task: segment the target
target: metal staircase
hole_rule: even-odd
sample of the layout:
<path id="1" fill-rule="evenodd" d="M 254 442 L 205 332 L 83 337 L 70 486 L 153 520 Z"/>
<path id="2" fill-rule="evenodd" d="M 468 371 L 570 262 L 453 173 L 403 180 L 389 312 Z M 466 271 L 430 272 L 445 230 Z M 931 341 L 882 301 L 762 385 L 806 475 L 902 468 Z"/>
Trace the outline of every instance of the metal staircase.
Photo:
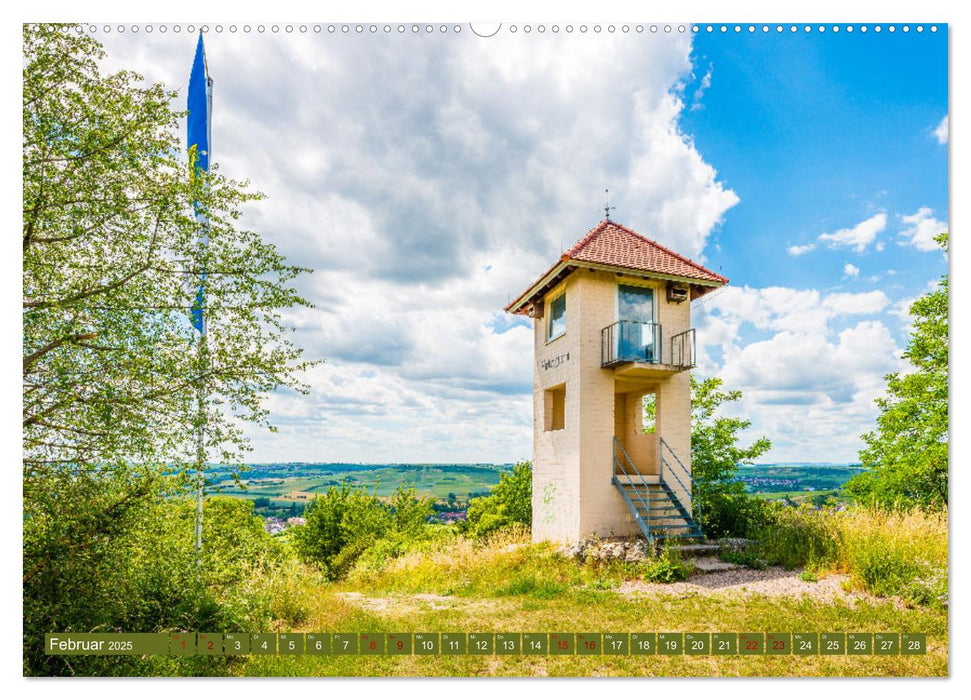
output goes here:
<path id="1" fill-rule="evenodd" d="M 619 491 L 645 538 L 652 544 L 660 540 L 704 540 L 704 535 L 692 513 L 681 501 L 677 494 L 666 481 L 667 476 L 686 493 L 685 480 L 693 485 L 690 502 L 695 513 L 700 513 L 700 504 L 697 498 L 697 485 L 687 469 L 670 447 L 659 437 L 659 475 L 643 475 L 636 468 L 627 452 L 615 437 L 613 453 L 614 471 L 612 482 Z"/>

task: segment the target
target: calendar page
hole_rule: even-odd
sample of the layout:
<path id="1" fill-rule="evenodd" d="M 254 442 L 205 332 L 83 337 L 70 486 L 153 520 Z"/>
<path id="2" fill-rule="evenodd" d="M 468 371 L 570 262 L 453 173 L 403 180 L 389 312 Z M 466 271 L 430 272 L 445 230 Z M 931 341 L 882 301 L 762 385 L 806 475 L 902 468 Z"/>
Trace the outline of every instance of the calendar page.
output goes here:
<path id="1" fill-rule="evenodd" d="M 941 13 L 913 11 L 878 21 L 702 21 L 652 21 L 647 5 L 610 20 L 450 21 L 238 21 L 227 10 L 202 22 L 83 22 L 22 24 L 23 676 L 35 677 L 857 677 L 949 676 L 949 32 Z"/>

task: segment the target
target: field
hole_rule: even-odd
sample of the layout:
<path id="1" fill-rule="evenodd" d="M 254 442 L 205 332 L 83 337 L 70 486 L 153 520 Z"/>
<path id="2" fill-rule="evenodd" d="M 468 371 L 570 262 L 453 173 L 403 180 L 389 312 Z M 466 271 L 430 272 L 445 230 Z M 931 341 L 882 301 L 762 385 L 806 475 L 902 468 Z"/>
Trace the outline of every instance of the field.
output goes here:
<path id="1" fill-rule="evenodd" d="M 755 494 L 787 494 L 824 491 L 833 492 L 839 491 L 850 478 L 862 471 L 862 466 L 857 464 L 793 464 L 774 464 L 740 465 L 738 469 L 738 479 L 744 482 L 749 492 Z"/>
<path id="2" fill-rule="evenodd" d="M 251 465 L 240 476 L 240 483 L 232 479 L 228 469 L 217 467 L 210 473 L 213 490 L 223 495 L 253 500 L 258 515 L 300 515 L 312 497 L 346 481 L 377 491 L 379 496 L 389 496 L 400 485 L 413 486 L 419 495 L 432 498 L 443 507 L 464 510 L 469 498 L 486 494 L 498 483 L 501 472 L 511 469 L 511 464 L 406 464 L 276 463 Z M 762 498 L 777 500 L 788 499 L 794 503 L 815 502 L 831 497 L 840 503 L 849 501 L 840 488 L 852 476 L 860 471 L 859 465 L 815 464 L 740 465 L 739 476 L 750 492 Z"/>
<path id="3" fill-rule="evenodd" d="M 265 516 L 282 512 L 298 516 L 313 496 L 345 482 L 366 487 L 380 496 L 389 496 L 401 485 L 413 486 L 419 496 L 431 497 L 444 504 L 450 502 L 457 508 L 463 508 L 470 497 L 487 494 L 499 480 L 500 474 L 513 465 L 437 464 L 410 464 L 374 465 L 323 463 L 319 464 L 262 464 L 252 465 L 240 475 L 240 484 L 235 483 L 227 469 L 216 468 L 211 475 L 212 484 L 220 494 L 254 500 L 257 514 Z"/>

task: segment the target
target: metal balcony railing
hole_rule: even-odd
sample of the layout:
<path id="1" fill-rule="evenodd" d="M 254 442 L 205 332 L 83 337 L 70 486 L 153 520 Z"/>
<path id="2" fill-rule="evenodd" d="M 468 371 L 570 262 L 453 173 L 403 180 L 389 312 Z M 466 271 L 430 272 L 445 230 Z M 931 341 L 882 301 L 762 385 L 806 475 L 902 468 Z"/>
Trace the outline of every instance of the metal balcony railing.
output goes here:
<path id="1" fill-rule="evenodd" d="M 690 368 L 696 365 L 696 342 L 695 329 L 689 329 L 671 337 L 669 355 L 662 352 L 664 347 L 661 324 L 626 320 L 620 320 L 602 329 L 602 367 L 609 367 L 628 362 L 659 364 L 666 364 L 681 368 Z"/>
<path id="2" fill-rule="evenodd" d="M 678 334 L 671 337 L 671 349 L 669 363 L 676 366 L 687 368 L 693 368 L 696 364 L 696 343 L 695 330 L 693 328 Z"/>
<path id="3" fill-rule="evenodd" d="M 662 328 L 660 324 L 636 321 L 620 320 L 602 329 L 602 366 L 607 367 L 626 362 L 658 363 L 662 362 L 661 351 Z"/>

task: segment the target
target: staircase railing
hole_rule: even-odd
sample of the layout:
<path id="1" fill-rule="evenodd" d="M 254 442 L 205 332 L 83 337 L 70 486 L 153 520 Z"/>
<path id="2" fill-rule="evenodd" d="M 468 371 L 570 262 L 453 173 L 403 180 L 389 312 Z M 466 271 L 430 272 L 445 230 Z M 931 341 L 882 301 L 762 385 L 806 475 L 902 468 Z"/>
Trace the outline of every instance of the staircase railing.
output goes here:
<path id="1" fill-rule="evenodd" d="M 648 483 L 637 469 L 627 452 L 615 436 L 613 442 L 613 459 L 615 471 L 615 475 L 618 473 L 630 479 L 636 478 L 643 490 L 635 488 L 633 493 L 643 508 L 644 528 L 649 540 L 654 539 L 650 533 L 650 501 L 644 498 L 650 493 Z M 629 498 L 625 493 L 625 498 Z"/>
<path id="2" fill-rule="evenodd" d="M 701 522 L 700 487 L 687 468 L 681 461 L 673 450 L 663 439 L 659 437 L 659 467 L 660 479 L 664 483 L 665 465 L 671 475 L 689 496 L 695 515 L 696 521 Z M 679 469 L 675 469 L 671 463 L 665 458 L 665 449 L 670 455 Z M 691 486 L 690 490 L 679 475 L 679 472 Z"/>

